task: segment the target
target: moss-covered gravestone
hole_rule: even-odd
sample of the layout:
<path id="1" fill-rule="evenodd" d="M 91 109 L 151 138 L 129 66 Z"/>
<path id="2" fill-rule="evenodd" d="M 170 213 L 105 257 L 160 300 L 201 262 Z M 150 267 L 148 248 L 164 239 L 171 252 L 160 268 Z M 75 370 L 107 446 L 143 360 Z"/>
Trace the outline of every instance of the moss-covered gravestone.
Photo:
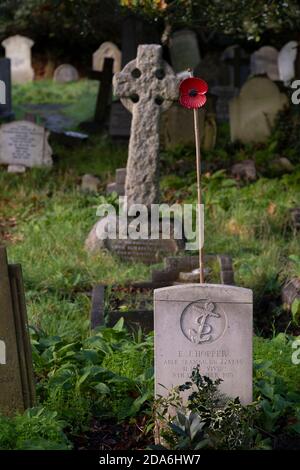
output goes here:
<path id="1" fill-rule="evenodd" d="M 32 363 L 31 350 L 27 326 L 27 319 L 21 269 L 20 265 L 8 265 L 7 261 L 6 250 L 4 247 L 0 247 L 0 414 L 11 415 L 17 412 L 21 412 L 33 405 L 35 398 L 35 392 Z"/>

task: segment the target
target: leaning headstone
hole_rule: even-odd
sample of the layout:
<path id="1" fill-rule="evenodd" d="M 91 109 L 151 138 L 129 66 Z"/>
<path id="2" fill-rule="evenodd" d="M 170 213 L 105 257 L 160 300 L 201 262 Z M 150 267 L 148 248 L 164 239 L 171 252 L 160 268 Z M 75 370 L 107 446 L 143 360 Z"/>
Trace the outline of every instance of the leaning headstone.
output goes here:
<path id="1" fill-rule="evenodd" d="M 113 73 L 120 72 L 121 68 L 121 59 L 122 61 L 121 52 L 119 49 L 114 43 L 110 42 L 104 42 L 93 54 L 93 70 L 101 72 L 104 68 L 104 63 L 106 58 L 113 59 Z"/>
<path id="2" fill-rule="evenodd" d="M 66 83 L 70 82 L 77 81 L 79 80 L 79 76 L 78 72 L 76 68 L 70 64 L 62 64 L 56 68 L 54 72 L 53 79 L 55 82 L 62 83 Z"/>
<path id="3" fill-rule="evenodd" d="M 278 50 L 271 46 L 263 46 L 258 50 L 254 52 L 251 56 L 251 75 L 262 75 L 266 74 L 272 81 L 276 81 L 280 80 L 279 74 L 278 63 Z"/>
<path id="4" fill-rule="evenodd" d="M 220 391 L 229 397 L 234 398 L 239 397 L 242 404 L 249 404 L 252 400 L 252 320 L 253 316 L 252 307 L 252 290 L 225 285 L 207 284 L 189 284 L 158 289 L 154 291 L 155 368 L 155 387 L 156 396 L 166 396 L 173 387 L 180 385 L 189 380 L 192 369 L 199 365 L 200 373 L 214 380 L 218 378 L 222 379 L 220 386 Z"/>
<path id="5" fill-rule="evenodd" d="M 181 72 L 188 69 L 194 69 L 198 65 L 201 60 L 197 36 L 195 32 L 187 29 L 183 29 L 175 32 L 171 36 L 169 44 L 170 51 L 171 61 L 172 66 L 175 72 Z"/>
<path id="6" fill-rule="evenodd" d="M 100 128 L 108 121 L 107 116 L 109 116 L 110 112 L 112 97 L 112 82 L 114 62 L 113 58 L 105 58 L 103 67 L 101 71 L 97 71 L 93 70 L 89 75 L 90 79 L 99 80 L 99 87 L 97 96 L 97 100 L 95 110 L 94 121 Z"/>
<path id="7" fill-rule="evenodd" d="M 0 164 L 15 165 L 26 167 L 31 167 L 52 166 L 52 151 L 50 146 L 48 143 L 49 132 L 43 127 L 27 121 L 16 121 L 0 126 Z"/>
<path id="8" fill-rule="evenodd" d="M 35 393 L 30 342 L 28 332 L 27 318 L 21 268 L 19 265 L 7 265 L 6 251 L 4 247 L 0 247 L 0 355 L 0 413 L 6 415 L 12 415 L 18 412 L 22 413 L 26 409 L 33 406 L 35 399 Z"/>
<path id="9" fill-rule="evenodd" d="M 16 35 L 6 39 L 2 41 L 2 45 L 5 49 L 5 56 L 11 60 L 11 71 L 12 83 L 24 83 L 32 81 L 34 77 L 34 71 L 31 64 L 31 49 L 34 44 L 32 40 L 26 37 L 18 35 Z"/>
<path id="10" fill-rule="evenodd" d="M 279 51 L 278 58 L 279 77 L 287 86 L 291 81 L 295 76 L 295 62 L 296 60 L 298 43 L 295 41 L 290 41 L 282 47 L 283 48 Z"/>
<path id="11" fill-rule="evenodd" d="M 254 77 L 247 81 L 242 88 L 239 96 L 234 98 L 230 104 L 230 120 L 231 140 L 234 141 L 238 140 L 244 143 L 255 142 L 264 142 L 270 135 L 277 113 L 289 104 L 287 96 L 280 92 L 276 84 L 266 77 Z"/>
<path id="12" fill-rule="evenodd" d="M 14 114 L 12 110 L 11 82 L 11 63 L 10 59 L 6 58 L 0 58 L 0 86 L 4 93 L 1 92 L 0 101 L 0 120 L 10 120 L 14 118 Z M 2 101 L 3 94 L 5 99 Z M 3 84 L 1 87 L 1 82 Z"/>

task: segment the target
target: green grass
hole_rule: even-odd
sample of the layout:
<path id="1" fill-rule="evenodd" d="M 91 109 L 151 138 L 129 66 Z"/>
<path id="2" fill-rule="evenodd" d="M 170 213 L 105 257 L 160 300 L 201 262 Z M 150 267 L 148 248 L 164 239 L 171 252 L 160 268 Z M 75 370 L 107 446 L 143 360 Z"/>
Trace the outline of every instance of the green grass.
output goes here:
<path id="1" fill-rule="evenodd" d="M 32 83 L 13 85 L 12 90 L 12 94 L 13 104 L 17 119 L 21 119 L 24 114 L 24 105 L 35 104 L 60 104 L 64 105 L 63 114 L 74 119 L 74 128 L 81 122 L 92 118 L 94 112 L 99 82 L 84 79 L 77 82 L 67 83 L 56 83 L 51 80 L 44 80 L 36 81 Z"/>

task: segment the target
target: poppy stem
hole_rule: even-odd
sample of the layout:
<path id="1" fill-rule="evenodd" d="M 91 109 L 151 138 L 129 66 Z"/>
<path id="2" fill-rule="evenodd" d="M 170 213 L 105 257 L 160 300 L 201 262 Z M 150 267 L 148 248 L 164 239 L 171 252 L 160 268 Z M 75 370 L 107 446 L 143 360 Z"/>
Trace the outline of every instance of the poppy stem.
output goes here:
<path id="1" fill-rule="evenodd" d="M 197 182 L 198 206 L 198 215 L 199 249 L 199 263 L 200 279 L 200 283 L 204 283 L 204 255 L 202 235 L 202 227 L 201 206 L 202 202 L 201 183 L 201 161 L 200 140 L 200 136 L 199 115 L 198 108 L 194 108 L 194 129 L 195 133 L 196 155 Z"/>

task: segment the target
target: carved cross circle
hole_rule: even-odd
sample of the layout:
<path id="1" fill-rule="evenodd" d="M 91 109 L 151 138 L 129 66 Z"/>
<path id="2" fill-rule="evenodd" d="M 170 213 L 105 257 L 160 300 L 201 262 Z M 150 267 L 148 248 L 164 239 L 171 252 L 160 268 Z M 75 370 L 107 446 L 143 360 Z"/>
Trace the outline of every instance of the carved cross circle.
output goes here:
<path id="1" fill-rule="evenodd" d="M 179 81 L 172 69 L 162 58 L 162 47 L 159 45 L 141 45 L 138 47 L 137 58 L 128 63 L 120 73 L 116 73 L 113 79 L 114 93 L 121 98 L 123 105 L 132 113 L 137 103 L 140 110 L 145 104 L 148 108 L 150 103 L 154 107 L 158 107 L 161 112 L 165 111 L 171 106 L 172 102 L 178 100 L 178 89 Z"/>

